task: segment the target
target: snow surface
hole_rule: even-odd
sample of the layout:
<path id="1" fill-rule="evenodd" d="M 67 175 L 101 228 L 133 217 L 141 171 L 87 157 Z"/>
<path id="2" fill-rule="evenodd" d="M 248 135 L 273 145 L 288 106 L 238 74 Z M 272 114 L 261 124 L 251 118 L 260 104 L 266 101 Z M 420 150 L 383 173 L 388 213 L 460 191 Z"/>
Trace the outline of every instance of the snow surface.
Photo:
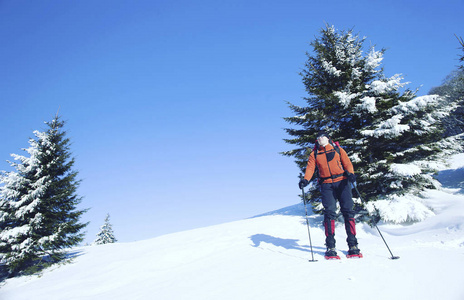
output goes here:
<path id="1" fill-rule="evenodd" d="M 315 262 L 309 262 L 311 255 L 303 205 L 299 204 L 244 220 L 162 236 L 147 240 L 130 243 L 119 243 L 71 249 L 69 255 L 73 257 L 72 263 L 47 269 L 41 275 L 9 279 L 0 288 L 0 300 L 105 299 L 120 300 L 133 299 L 202 299 L 254 299 L 464 299 L 464 280 L 461 275 L 464 265 L 464 154 L 453 156 L 451 168 L 442 171 L 439 176 L 444 189 L 428 191 L 424 204 L 432 208 L 435 214 L 421 222 L 408 225 L 380 224 L 380 229 L 394 255 L 401 256 L 398 260 L 390 260 L 391 255 L 375 229 L 363 224 L 356 225 L 359 245 L 364 255 L 363 259 L 346 259 L 345 235 L 342 224 L 337 224 L 336 231 L 340 261 L 327 261 L 323 259 L 324 249 L 324 234 L 321 216 L 310 214 L 309 219 Z"/>

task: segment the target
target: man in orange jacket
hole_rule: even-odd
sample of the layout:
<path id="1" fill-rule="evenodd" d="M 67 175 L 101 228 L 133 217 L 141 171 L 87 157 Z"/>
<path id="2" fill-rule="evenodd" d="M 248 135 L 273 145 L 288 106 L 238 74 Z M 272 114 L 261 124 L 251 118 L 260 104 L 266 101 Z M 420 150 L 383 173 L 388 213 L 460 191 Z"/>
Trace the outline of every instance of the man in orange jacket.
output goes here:
<path id="1" fill-rule="evenodd" d="M 338 152 L 329 141 L 329 136 L 324 130 L 318 133 L 317 139 L 318 147 L 316 157 L 314 151 L 310 154 L 304 177 L 299 183 L 299 187 L 303 188 L 308 185 L 314 173 L 317 165 L 319 173 L 319 179 L 321 184 L 322 202 L 324 209 L 324 223 L 327 249 L 326 254 L 326 258 L 339 258 L 335 248 L 335 232 L 336 202 L 338 199 L 344 219 L 347 236 L 347 242 L 349 247 L 348 256 L 361 256 L 360 251 L 357 246 L 355 222 L 355 213 L 353 209 L 354 203 L 352 197 L 350 182 L 354 183 L 356 179 L 354 172 L 353 166 L 345 150 L 338 146 Z"/>

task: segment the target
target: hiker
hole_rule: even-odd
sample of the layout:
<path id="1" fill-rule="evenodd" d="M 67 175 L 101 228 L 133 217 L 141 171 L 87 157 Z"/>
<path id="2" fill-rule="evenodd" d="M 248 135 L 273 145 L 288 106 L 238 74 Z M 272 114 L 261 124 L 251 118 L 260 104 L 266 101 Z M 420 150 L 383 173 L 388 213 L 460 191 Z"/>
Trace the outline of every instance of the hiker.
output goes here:
<path id="1" fill-rule="evenodd" d="M 344 149 L 335 144 L 331 141 L 326 131 L 320 131 L 317 136 L 317 140 L 315 150 L 310 154 L 304 177 L 299 183 L 300 190 L 308 185 L 317 167 L 319 174 L 319 180 L 321 188 L 322 198 L 322 202 L 324 209 L 324 222 L 327 250 L 325 255 L 327 259 L 335 258 L 339 258 L 335 248 L 335 233 L 336 201 L 339 200 L 341 211 L 344 217 L 346 233 L 347 233 L 348 253 L 349 256 L 361 256 L 360 251 L 357 246 L 355 223 L 355 213 L 353 209 L 354 203 L 352 198 L 351 187 L 350 183 L 355 183 L 356 178 L 352 164 Z"/>

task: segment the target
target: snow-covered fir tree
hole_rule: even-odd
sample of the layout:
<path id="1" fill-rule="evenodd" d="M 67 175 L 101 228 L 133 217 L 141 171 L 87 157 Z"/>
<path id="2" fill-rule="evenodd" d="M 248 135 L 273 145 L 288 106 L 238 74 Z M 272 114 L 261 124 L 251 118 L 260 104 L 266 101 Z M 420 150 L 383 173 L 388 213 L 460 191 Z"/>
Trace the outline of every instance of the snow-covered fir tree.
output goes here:
<path id="1" fill-rule="evenodd" d="M 459 69 L 464 70 L 464 39 L 461 37 L 456 36 L 458 40 L 461 47 L 462 52 L 459 59 L 460 63 Z"/>
<path id="2" fill-rule="evenodd" d="M 374 46 L 364 53 L 363 45 L 365 40 L 351 31 L 338 31 L 332 26 L 327 25 L 311 44 L 313 52 L 307 54 L 308 59 L 301 74 L 305 86 L 309 96 L 305 98 L 306 106 L 289 105 L 295 116 L 285 118 L 289 123 L 299 127 L 285 129 L 292 138 L 284 140 L 298 148 L 282 153 L 288 156 L 294 156 L 303 173 L 309 155 L 316 140 L 316 135 L 319 130 L 326 130 L 334 140 L 339 141 L 352 160 L 358 180 L 359 189 L 367 201 L 388 200 L 407 193 L 418 193 L 426 187 L 433 188 L 438 184 L 432 176 L 437 166 L 430 161 L 440 156 L 445 143 L 441 142 L 441 119 L 448 114 L 450 109 L 442 105 L 444 98 L 437 96 L 416 97 L 415 93 L 405 87 L 400 74 L 386 77 L 381 66 L 385 50 L 376 51 Z M 310 187 L 310 195 L 315 212 L 319 212 L 322 208 L 315 184 Z M 385 214 L 381 216 L 388 219 Z"/>
<path id="3" fill-rule="evenodd" d="M 460 134 L 464 132 L 464 69 L 455 70 L 448 75 L 440 86 L 432 88 L 428 94 L 434 95 L 434 94 L 442 96 L 447 99 L 447 105 L 452 106 L 454 109 L 446 119 L 444 124 L 446 129 L 445 136 L 454 136 Z"/>
<path id="4" fill-rule="evenodd" d="M 437 94 L 446 97 L 447 101 L 446 105 L 452 106 L 453 110 L 445 120 L 445 125 L 446 129 L 445 136 L 455 136 L 464 133 L 464 41 L 462 38 L 458 38 L 461 48 L 462 53 L 459 59 L 460 63 L 459 67 L 448 75 L 440 86 L 432 88 L 429 93 L 430 95 Z"/>
<path id="5" fill-rule="evenodd" d="M 40 254 L 38 254 L 35 245 L 37 245 L 38 231 L 43 216 L 39 209 L 41 205 L 42 197 L 49 184 L 48 176 L 41 176 L 38 179 L 39 170 L 38 151 L 38 144 L 36 140 L 30 139 L 30 148 L 24 149 L 29 155 L 28 157 L 14 154 L 12 155 L 17 162 L 9 162 L 17 171 L 3 173 L 0 179 L 1 184 L 0 191 L 0 220 L 1 224 L 0 241 L 0 252 L 2 256 L 2 260 L 7 267 L 10 274 L 14 275 L 23 269 L 32 265 L 34 261 L 39 259 Z"/>
<path id="6" fill-rule="evenodd" d="M 112 227 L 112 225 L 110 222 L 110 216 L 108 213 L 105 218 L 104 223 L 101 227 L 96 239 L 93 244 L 96 245 L 106 244 L 110 243 L 114 243 L 118 240 L 115 237 Z"/>
<path id="7" fill-rule="evenodd" d="M 65 137 L 66 133 L 62 129 L 64 123 L 57 117 L 52 121 L 46 123 L 49 128 L 44 132 L 34 131 L 35 139 L 29 139 L 30 147 L 25 150 L 29 156 L 12 155 L 18 163 L 9 163 L 16 171 L 3 173 L 1 178 L 0 201 L 0 222 L 1 226 L 0 241 L 0 250 L 2 259 L 8 270 L 9 276 L 31 273 L 46 266 L 51 263 L 59 261 L 65 258 L 65 249 L 77 245 L 83 238 L 81 231 L 87 224 L 79 223 L 79 218 L 86 210 L 77 210 L 76 206 L 80 203 L 81 199 L 76 193 L 79 182 L 76 178 L 77 172 L 72 170 L 74 162 L 69 151 L 69 139 Z"/>

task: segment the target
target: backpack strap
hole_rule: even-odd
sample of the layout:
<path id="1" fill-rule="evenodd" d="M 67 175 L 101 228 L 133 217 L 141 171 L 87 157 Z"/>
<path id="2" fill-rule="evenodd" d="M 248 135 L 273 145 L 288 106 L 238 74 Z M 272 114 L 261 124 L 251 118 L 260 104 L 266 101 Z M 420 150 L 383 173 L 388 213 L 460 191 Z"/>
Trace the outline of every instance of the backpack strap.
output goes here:
<path id="1" fill-rule="evenodd" d="M 319 144 L 316 139 L 315 145 L 313 149 L 315 161 L 316 161 L 318 151 L 319 145 Z"/>
<path id="2" fill-rule="evenodd" d="M 331 140 L 329 140 L 329 142 L 334 148 L 336 152 L 340 155 L 340 145 L 338 141 L 334 142 Z"/>
<path id="3" fill-rule="evenodd" d="M 332 145 L 336 152 L 340 155 L 340 145 L 338 141 L 334 142 L 330 139 L 329 138 L 329 143 Z M 313 150 L 315 159 L 316 159 L 318 151 L 319 145 L 319 144 L 316 140 Z"/>

